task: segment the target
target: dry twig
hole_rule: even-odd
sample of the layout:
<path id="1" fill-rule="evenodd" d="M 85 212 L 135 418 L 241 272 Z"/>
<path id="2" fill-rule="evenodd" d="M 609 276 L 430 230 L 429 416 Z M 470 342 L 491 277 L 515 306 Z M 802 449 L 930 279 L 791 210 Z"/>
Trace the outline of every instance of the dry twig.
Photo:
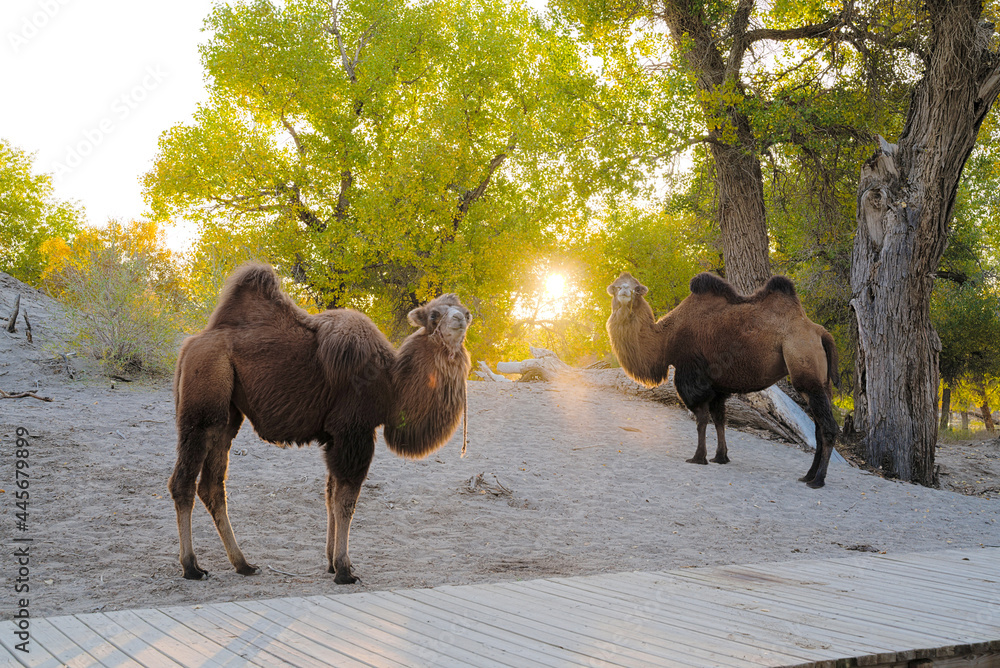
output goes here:
<path id="1" fill-rule="evenodd" d="M 52 398 L 39 396 L 32 392 L 8 393 L 0 389 L 0 398 L 10 398 L 14 399 L 19 398 L 30 397 L 49 402 L 53 402 Z"/>

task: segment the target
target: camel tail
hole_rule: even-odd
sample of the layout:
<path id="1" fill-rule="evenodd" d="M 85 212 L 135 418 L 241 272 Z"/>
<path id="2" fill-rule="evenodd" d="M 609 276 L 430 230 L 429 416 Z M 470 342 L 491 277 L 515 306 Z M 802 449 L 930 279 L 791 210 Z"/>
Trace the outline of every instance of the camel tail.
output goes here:
<path id="1" fill-rule="evenodd" d="M 834 339 L 829 332 L 825 331 L 822 334 L 822 342 L 827 360 L 827 366 L 828 378 L 832 380 L 834 386 L 840 388 L 840 382 L 838 370 L 838 355 Z"/>

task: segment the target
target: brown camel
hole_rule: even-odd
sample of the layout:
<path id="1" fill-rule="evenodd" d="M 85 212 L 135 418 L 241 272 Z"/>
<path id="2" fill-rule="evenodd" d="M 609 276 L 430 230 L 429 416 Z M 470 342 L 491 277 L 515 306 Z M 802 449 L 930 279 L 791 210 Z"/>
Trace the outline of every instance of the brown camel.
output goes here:
<path id="1" fill-rule="evenodd" d="M 348 551 L 349 530 L 358 496 L 374 453 L 375 428 L 383 424 L 387 446 L 398 455 L 418 459 L 441 447 L 454 433 L 466 404 L 466 382 L 471 363 L 463 341 L 472 316 L 454 294 L 446 294 L 408 313 L 410 323 L 420 328 L 406 339 L 397 352 L 367 316 L 349 309 L 332 310 L 309 316 L 280 290 L 278 279 L 270 265 L 248 264 L 237 269 L 229 278 L 205 330 L 183 342 L 177 364 L 174 388 L 179 455 L 169 486 L 177 511 L 181 563 L 185 579 L 204 579 L 208 573 L 198 566 L 192 545 L 191 522 L 195 490 L 212 516 L 231 563 L 243 576 L 260 572 L 255 565 L 248 563 L 238 545 L 228 518 L 225 484 L 230 446 L 245 416 L 261 438 L 279 445 L 321 443 L 328 468 L 326 495 L 328 522 L 326 551 L 329 570 L 338 584 L 355 583 Z"/>
<path id="2" fill-rule="evenodd" d="M 728 282 L 707 272 L 695 276 L 690 283 L 691 294 L 657 322 L 644 296 L 649 290 L 625 271 L 607 289 L 613 298 L 611 315 L 607 322 L 612 348 L 627 375 L 649 388 L 666 380 L 669 366 L 675 366 L 675 386 L 680 397 L 697 419 L 698 447 L 690 463 L 707 464 L 705 431 L 710 414 L 717 431 L 717 450 L 712 462 L 729 463 L 725 438 L 725 401 L 731 394 L 760 391 L 789 375 L 793 385 L 806 399 L 816 427 L 817 448 L 811 467 L 802 480 L 813 488 L 823 487 L 838 428 L 831 409 L 831 380 L 836 376 L 837 354 L 833 338 L 825 329 L 809 320 L 798 299 L 792 282 L 784 277 L 774 277 L 752 296 L 740 296 Z"/>

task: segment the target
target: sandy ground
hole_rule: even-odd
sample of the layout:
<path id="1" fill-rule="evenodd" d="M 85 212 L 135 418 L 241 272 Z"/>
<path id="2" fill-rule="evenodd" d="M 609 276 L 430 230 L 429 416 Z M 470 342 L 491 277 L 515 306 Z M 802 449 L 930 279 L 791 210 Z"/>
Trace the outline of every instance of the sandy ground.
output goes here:
<path id="1" fill-rule="evenodd" d="M 194 518 L 194 541 L 200 564 L 213 574 L 207 582 L 187 582 L 180 577 L 174 507 L 165 486 L 174 463 L 174 413 L 168 384 L 110 383 L 93 373 L 75 382 L 37 362 L 65 346 L 54 307 L 37 294 L 29 301 L 36 342 L 0 332 L 0 390 L 34 389 L 55 401 L 0 399 L 0 531 L 8 556 L 15 536 L 31 538 L 31 615 L 38 616 L 150 606 L 427 586 L 846 555 L 859 548 L 893 553 L 1000 544 L 1000 500 L 888 481 L 842 464 L 832 464 L 825 489 L 811 490 L 797 480 L 809 466 L 811 455 L 792 446 L 731 430 L 729 466 L 684 464 L 695 448 L 695 426 L 686 411 L 620 392 L 602 371 L 586 382 L 521 384 L 469 383 L 469 455 L 459 458 L 461 432 L 441 450 L 420 462 L 394 457 L 380 442 L 357 508 L 349 546 L 359 585 L 337 586 L 325 571 L 324 466 L 318 448 L 280 449 L 260 441 L 246 423 L 234 444 L 228 485 L 231 520 L 246 556 L 265 570 L 248 578 L 232 571 L 207 511 L 198 503 Z M 982 445 L 973 459 L 957 445 L 941 451 L 942 466 L 997 488 L 995 446 Z M 27 531 L 16 530 L 14 437 L 18 427 L 29 430 L 30 498 Z M 0 619 L 14 611 L 16 564 L 9 556 L 0 561 Z M 0 280 L 0 314 L 6 314 L 13 295 Z M 969 460 L 980 468 L 960 469 Z"/>

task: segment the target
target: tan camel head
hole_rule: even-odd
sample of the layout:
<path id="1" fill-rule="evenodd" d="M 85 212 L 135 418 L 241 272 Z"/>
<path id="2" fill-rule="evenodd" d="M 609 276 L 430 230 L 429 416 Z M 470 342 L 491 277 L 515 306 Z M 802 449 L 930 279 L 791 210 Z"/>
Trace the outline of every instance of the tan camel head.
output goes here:
<path id="1" fill-rule="evenodd" d="M 607 288 L 608 293 L 613 297 L 612 307 L 615 311 L 619 306 L 631 304 L 633 297 L 642 297 L 648 292 L 648 288 L 643 285 L 628 272 L 622 272 L 618 278 Z"/>
<path id="2" fill-rule="evenodd" d="M 470 311 L 463 305 L 455 294 L 449 293 L 440 296 L 428 303 L 409 312 L 408 320 L 414 327 L 422 327 L 427 335 L 436 335 L 448 346 L 456 349 L 462 346 L 467 329 L 472 319 Z"/>

